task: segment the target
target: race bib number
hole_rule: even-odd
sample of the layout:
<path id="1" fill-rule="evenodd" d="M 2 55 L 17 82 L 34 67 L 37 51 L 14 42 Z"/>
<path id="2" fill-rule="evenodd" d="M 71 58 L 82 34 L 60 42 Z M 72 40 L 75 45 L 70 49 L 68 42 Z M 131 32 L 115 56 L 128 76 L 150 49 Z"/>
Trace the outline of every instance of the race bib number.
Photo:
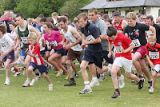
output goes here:
<path id="1" fill-rule="evenodd" d="M 132 44 L 133 43 L 135 47 L 140 47 L 141 45 L 138 39 L 134 39 L 136 40 L 132 40 Z"/>
<path id="2" fill-rule="evenodd" d="M 28 42 L 28 38 L 26 37 L 21 37 L 22 43 L 27 44 Z"/>
<path id="3" fill-rule="evenodd" d="M 4 52 L 6 52 L 9 48 L 10 50 L 10 45 L 8 41 L 2 41 L 0 44 L 0 49 Z"/>
<path id="4" fill-rule="evenodd" d="M 86 40 L 87 38 L 87 41 L 94 41 L 95 39 L 92 35 L 88 35 L 90 36 L 87 36 Z"/>
<path id="5" fill-rule="evenodd" d="M 54 41 L 50 43 L 52 44 L 50 45 L 54 46 L 58 46 L 58 43 L 55 41 Z"/>
<path id="6" fill-rule="evenodd" d="M 159 59 L 159 52 L 153 52 L 149 51 L 149 57 L 152 59 Z"/>
<path id="7" fill-rule="evenodd" d="M 115 46 L 115 52 L 118 53 L 122 53 L 123 51 L 123 47 L 121 46 Z"/>

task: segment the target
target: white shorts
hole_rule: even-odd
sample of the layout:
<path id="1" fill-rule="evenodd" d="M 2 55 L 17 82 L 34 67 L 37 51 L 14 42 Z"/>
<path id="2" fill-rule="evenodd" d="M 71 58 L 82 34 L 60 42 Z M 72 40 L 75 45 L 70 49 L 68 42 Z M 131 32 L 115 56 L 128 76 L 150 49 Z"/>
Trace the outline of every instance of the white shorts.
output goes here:
<path id="1" fill-rule="evenodd" d="M 132 60 L 129 60 L 123 57 L 118 57 L 116 58 L 115 59 L 113 65 L 120 66 L 118 67 L 123 67 L 126 73 L 127 72 L 131 72 L 132 70 L 131 71 L 132 67 Z"/>
<path id="2" fill-rule="evenodd" d="M 154 67 L 154 70 L 159 73 L 160 73 L 160 64 L 156 64 Z"/>

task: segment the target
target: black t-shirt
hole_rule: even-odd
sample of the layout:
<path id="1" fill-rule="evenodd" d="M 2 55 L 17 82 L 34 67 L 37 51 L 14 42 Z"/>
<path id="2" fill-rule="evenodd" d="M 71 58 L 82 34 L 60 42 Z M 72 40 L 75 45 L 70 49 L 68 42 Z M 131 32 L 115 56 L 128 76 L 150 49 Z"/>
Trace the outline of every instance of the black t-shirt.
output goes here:
<path id="1" fill-rule="evenodd" d="M 91 35 L 96 39 L 97 38 L 100 36 L 100 32 L 98 28 L 93 24 L 89 22 L 88 22 L 86 26 L 83 28 L 81 28 L 81 32 L 86 36 L 84 37 L 87 37 Z M 87 50 L 97 52 L 98 51 L 102 51 L 102 48 L 101 43 L 96 43 L 98 44 L 93 44 L 87 45 L 89 46 L 85 49 Z"/>
<path id="2" fill-rule="evenodd" d="M 129 37 L 132 41 L 138 39 L 140 43 L 141 47 L 142 46 L 146 45 L 147 41 L 145 31 L 148 31 L 149 30 L 149 26 L 146 25 L 141 23 L 136 23 L 136 26 L 134 27 L 127 26 L 124 31 L 124 34 L 128 34 Z"/>
<path id="3" fill-rule="evenodd" d="M 160 25 L 154 24 L 153 26 L 155 27 L 156 31 L 156 35 L 157 43 L 159 43 L 160 45 Z"/>

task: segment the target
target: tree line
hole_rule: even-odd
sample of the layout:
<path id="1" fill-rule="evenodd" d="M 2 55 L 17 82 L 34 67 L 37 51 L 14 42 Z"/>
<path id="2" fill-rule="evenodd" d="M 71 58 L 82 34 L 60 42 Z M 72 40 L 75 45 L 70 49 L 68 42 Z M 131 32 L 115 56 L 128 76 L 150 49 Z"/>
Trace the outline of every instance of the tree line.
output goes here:
<path id="1" fill-rule="evenodd" d="M 14 10 L 12 11 L 17 12 L 23 14 L 25 18 L 31 17 L 35 18 L 36 17 L 41 14 L 42 14 L 47 17 L 49 17 L 50 16 L 52 12 L 57 12 L 62 15 L 65 14 L 66 14 L 72 18 L 77 15 L 80 11 L 80 7 L 81 8 L 92 1 L 94 0 L 0 0 L 0 15 L 2 15 L 5 9 L 6 10 Z"/>

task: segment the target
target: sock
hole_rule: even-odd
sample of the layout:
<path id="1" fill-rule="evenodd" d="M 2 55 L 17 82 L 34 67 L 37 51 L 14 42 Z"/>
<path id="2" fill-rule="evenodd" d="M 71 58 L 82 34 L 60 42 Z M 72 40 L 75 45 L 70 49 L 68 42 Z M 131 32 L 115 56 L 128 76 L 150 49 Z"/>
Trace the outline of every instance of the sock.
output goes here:
<path id="1" fill-rule="evenodd" d="M 152 80 L 148 81 L 149 85 L 149 87 L 152 87 L 152 81 L 150 81 Z"/>
<path id="2" fill-rule="evenodd" d="M 10 80 L 10 78 L 8 77 L 6 77 L 6 80 Z"/>
<path id="3" fill-rule="evenodd" d="M 103 77 L 104 75 L 104 73 L 102 73 L 99 75 Z"/>
<path id="4" fill-rule="evenodd" d="M 115 89 L 116 92 L 120 93 L 119 89 Z"/>
<path id="5" fill-rule="evenodd" d="M 30 78 L 25 79 L 28 81 L 30 81 Z"/>
<path id="6" fill-rule="evenodd" d="M 75 82 L 75 79 L 74 78 L 70 78 L 70 81 Z"/>
<path id="7" fill-rule="evenodd" d="M 97 77 L 92 77 L 93 82 L 94 81 L 97 81 L 98 80 Z"/>
<path id="8" fill-rule="evenodd" d="M 90 82 L 88 81 L 84 81 L 85 87 L 86 88 L 88 88 L 86 89 L 90 88 Z"/>

